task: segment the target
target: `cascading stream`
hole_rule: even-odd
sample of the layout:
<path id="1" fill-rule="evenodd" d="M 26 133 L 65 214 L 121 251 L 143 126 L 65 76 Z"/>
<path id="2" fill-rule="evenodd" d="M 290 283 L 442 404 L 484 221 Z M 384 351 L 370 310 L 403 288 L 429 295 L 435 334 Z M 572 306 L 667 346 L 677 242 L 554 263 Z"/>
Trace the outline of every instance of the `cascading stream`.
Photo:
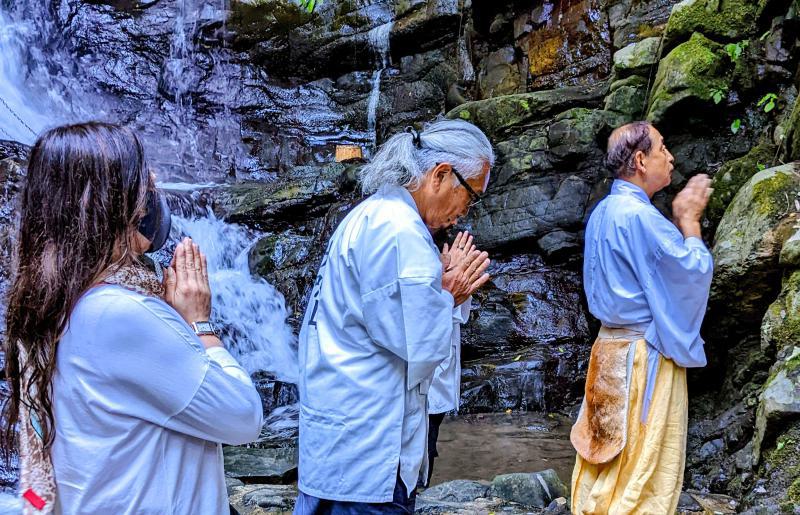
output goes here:
<path id="1" fill-rule="evenodd" d="M 375 57 L 377 69 L 373 72 L 372 81 L 372 89 L 369 97 L 367 109 L 368 133 L 373 138 L 373 146 L 377 141 L 376 123 L 378 102 L 380 98 L 380 91 L 381 77 L 384 70 L 390 63 L 390 42 L 389 38 L 394 22 L 391 21 L 373 28 L 368 32 L 368 38 Z"/>
<path id="2" fill-rule="evenodd" d="M 223 331 L 222 339 L 225 345 L 249 373 L 264 371 L 282 382 L 297 383 L 298 371 L 295 337 L 286 322 L 288 315 L 283 295 L 263 279 L 250 275 L 248 256 L 251 247 L 259 238 L 259 234 L 240 225 L 229 224 L 216 217 L 208 207 L 172 197 L 173 212 L 176 205 L 181 205 L 180 214 L 173 214 L 173 227 L 170 240 L 166 247 L 171 248 L 184 236 L 190 236 L 207 257 L 210 284 L 213 295 L 212 305 L 213 309 L 212 319 Z M 162 250 L 156 257 L 162 263 L 169 260 L 170 256 Z"/>

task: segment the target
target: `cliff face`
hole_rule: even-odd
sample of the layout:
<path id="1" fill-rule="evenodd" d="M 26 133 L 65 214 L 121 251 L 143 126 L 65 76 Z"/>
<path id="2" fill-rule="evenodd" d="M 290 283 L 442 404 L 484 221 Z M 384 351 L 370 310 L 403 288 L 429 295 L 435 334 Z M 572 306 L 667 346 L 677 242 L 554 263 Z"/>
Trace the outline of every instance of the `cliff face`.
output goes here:
<path id="1" fill-rule="evenodd" d="M 710 367 L 690 372 L 692 402 L 687 487 L 732 494 L 754 507 L 795 509 L 800 489 L 797 479 L 800 328 L 795 322 L 797 289 L 795 241 L 798 177 L 792 162 L 800 158 L 797 93 L 797 5 L 789 0 L 538 0 L 534 2 L 430 0 L 321 2 L 313 14 L 282 0 L 183 1 L 53 0 L 44 7 L 28 6 L 55 27 L 40 40 L 73 79 L 58 84 L 95 100 L 80 112 L 85 116 L 101 105 L 103 115 L 139 128 L 162 178 L 226 184 L 209 190 L 217 213 L 266 232 L 250 253 L 251 269 L 273 283 L 284 295 L 297 324 L 328 235 L 359 197 L 354 177 L 358 164 L 332 164 L 336 143 L 361 145 L 368 155 L 375 143 L 404 128 L 444 116 L 475 122 L 490 136 L 498 156 L 486 199 L 463 224 L 494 257 L 492 284 L 477 296 L 474 314 L 464 332 L 464 410 L 473 412 L 523 409 L 570 412 L 582 396 L 582 380 L 596 324 L 585 308 L 580 273 L 583 225 L 592 206 L 607 192 L 610 181 L 602 163 L 606 137 L 615 126 L 644 117 L 658 125 L 677 160 L 673 184 L 655 200 L 667 212 L 670 198 L 691 174 L 713 174 L 715 188 L 704 233 L 718 265 L 705 330 Z"/>

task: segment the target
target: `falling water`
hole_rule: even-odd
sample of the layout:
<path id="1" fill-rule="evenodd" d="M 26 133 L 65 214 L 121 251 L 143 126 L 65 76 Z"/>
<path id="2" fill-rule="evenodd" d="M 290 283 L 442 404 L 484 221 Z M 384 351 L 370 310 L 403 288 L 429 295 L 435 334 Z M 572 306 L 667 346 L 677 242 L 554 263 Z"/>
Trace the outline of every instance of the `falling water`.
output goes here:
<path id="1" fill-rule="evenodd" d="M 209 280 L 213 295 L 213 319 L 222 330 L 222 339 L 225 345 L 250 374 L 263 370 L 283 382 L 296 383 L 298 378 L 296 340 L 286 321 L 288 315 L 283 295 L 263 279 L 251 275 L 248 262 L 249 250 L 259 238 L 259 234 L 240 225 L 229 224 L 217 218 L 208 207 L 200 208 L 196 205 L 190 210 L 183 209 L 183 215 L 174 215 L 171 242 L 175 243 L 184 236 L 189 236 L 198 244 L 208 260 Z M 162 255 L 157 258 L 162 262 L 168 260 L 167 256 Z"/>
<path id="2" fill-rule="evenodd" d="M 0 139 L 6 139 L 32 144 L 39 132 L 59 121 L 60 113 L 64 112 L 64 102 L 52 87 L 39 88 L 49 77 L 43 62 L 34 60 L 37 45 L 33 44 L 40 36 L 38 28 L 14 11 L 4 11 L 0 4 Z"/>
<path id="3" fill-rule="evenodd" d="M 380 90 L 381 76 L 384 69 L 389 65 L 390 59 L 390 53 L 389 38 L 394 22 L 390 22 L 374 27 L 369 31 L 368 36 L 371 47 L 375 56 L 377 68 L 373 73 L 372 80 L 372 89 L 369 97 L 367 109 L 368 132 L 373 138 L 373 144 L 377 141 L 376 123 L 377 107 L 380 96 Z"/>

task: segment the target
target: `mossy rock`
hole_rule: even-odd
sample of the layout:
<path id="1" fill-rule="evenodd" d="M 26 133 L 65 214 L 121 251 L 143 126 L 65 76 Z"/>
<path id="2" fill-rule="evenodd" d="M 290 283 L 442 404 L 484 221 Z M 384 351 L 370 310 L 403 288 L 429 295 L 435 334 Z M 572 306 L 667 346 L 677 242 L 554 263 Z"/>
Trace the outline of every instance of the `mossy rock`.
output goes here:
<path id="1" fill-rule="evenodd" d="M 489 99 L 468 102 L 457 107 L 446 114 L 447 118 L 461 118 L 479 126 L 491 139 L 521 132 L 531 124 L 543 121 L 572 107 L 594 107 L 600 104 L 601 100 L 607 91 L 607 83 L 601 83 L 601 85 L 592 87 L 573 87 L 494 97 Z"/>
<path id="2" fill-rule="evenodd" d="M 573 108 L 557 116 L 548 128 L 548 146 L 551 154 L 563 162 L 568 163 L 582 160 L 596 150 L 603 150 L 598 144 L 607 138 L 613 129 L 623 124 L 628 119 L 621 114 L 609 111 L 583 108 Z"/>
<path id="3" fill-rule="evenodd" d="M 757 23 L 768 2 L 764 0 L 684 0 L 674 5 L 665 32 L 665 46 L 669 48 L 687 39 L 695 32 L 699 32 L 718 41 L 735 41 L 745 39 L 756 34 L 758 27 Z"/>
<path id="4" fill-rule="evenodd" d="M 718 224 L 723 215 L 725 210 L 740 188 L 744 184 L 764 167 L 773 162 L 777 148 L 770 142 L 765 142 L 754 146 L 745 156 L 726 162 L 715 174 L 712 181 L 713 192 L 706 210 L 706 218 L 714 225 Z"/>
<path id="5" fill-rule="evenodd" d="M 800 192 L 800 174 L 797 169 L 797 162 L 757 172 L 737 193 L 726 210 L 718 226 L 712 250 L 715 260 L 715 270 L 710 299 L 713 309 L 719 309 L 718 330 L 733 342 L 736 334 L 760 325 L 765 311 L 779 290 L 781 273 L 778 263 L 780 252 L 784 244 L 795 231 L 793 227 L 796 221 L 794 200 Z"/>
<path id="6" fill-rule="evenodd" d="M 682 108 L 684 112 L 694 112 L 699 108 L 713 106 L 712 96 L 715 91 L 728 91 L 731 80 L 731 64 L 722 46 L 712 41 L 701 34 L 695 32 L 690 40 L 679 45 L 661 60 L 653 86 L 652 93 L 647 115 L 647 119 L 657 125 L 667 120 Z"/>
<path id="7" fill-rule="evenodd" d="M 646 109 L 647 83 L 645 78 L 634 75 L 625 79 L 617 81 L 611 84 L 610 92 L 605 99 L 605 110 L 622 114 L 626 118 L 625 122 L 639 119 L 643 116 Z"/>
<path id="8" fill-rule="evenodd" d="M 613 56 L 613 70 L 617 76 L 621 78 L 631 75 L 647 75 L 651 68 L 658 63 L 659 57 L 659 50 L 661 42 L 661 37 L 650 37 L 637 42 L 632 43 L 617 51 Z"/>
<path id="9" fill-rule="evenodd" d="M 214 194 L 216 211 L 230 221 L 236 223 L 243 223 L 253 226 L 270 230 L 290 224 L 294 221 L 307 219 L 315 214 L 318 208 L 327 206 L 338 199 L 344 184 L 348 182 L 347 167 L 340 163 L 333 163 L 322 167 L 316 166 L 299 166 L 292 169 L 290 178 L 269 183 L 246 183 L 229 186 Z"/>
<path id="10" fill-rule="evenodd" d="M 759 462 L 762 445 L 789 421 L 800 420 L 800 346 L 792 346 L 782 350 L 760 397 L 760 402 L 756 417 L 756 425 L 753 440 L 753 454 L 754 462 Z"/>
<path id="11" fill-rule="evenodd" d="M 762 352 L 769 352 L 773 353 L 780 352 L 789 347 L 800 347 L 800 271 L 794 271 L 784 280 L 780 296 L 769 307 L 764 317 L 761 329 L 761 342 Z"/>
<path id="12" fill-rule="evenodd" d="M 763 507 L 755 513 L 796 513 L 796 509 L 800 507 L 800 423 L 795 420 L 782 429 L 768 442 L 761 449 L 762 458 L 755 484 L 764 486 L 766 490 L 758 493 L 751 499 L 746 499 L 752 506 Z"/>

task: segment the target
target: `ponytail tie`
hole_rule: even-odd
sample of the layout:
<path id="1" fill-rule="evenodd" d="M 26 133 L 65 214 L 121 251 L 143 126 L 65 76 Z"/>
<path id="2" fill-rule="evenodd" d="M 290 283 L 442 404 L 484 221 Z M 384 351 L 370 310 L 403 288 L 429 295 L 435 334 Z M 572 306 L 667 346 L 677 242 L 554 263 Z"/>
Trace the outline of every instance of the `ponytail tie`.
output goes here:
<path id="1" fill-rule="evenodd" d="M 405 132 L 411 134 L 413 143 L 416 148 L 421 149 L 422 147 L 421 140 L 419 132 L 415 130 L 412 126 L 405 127 Z"/>

